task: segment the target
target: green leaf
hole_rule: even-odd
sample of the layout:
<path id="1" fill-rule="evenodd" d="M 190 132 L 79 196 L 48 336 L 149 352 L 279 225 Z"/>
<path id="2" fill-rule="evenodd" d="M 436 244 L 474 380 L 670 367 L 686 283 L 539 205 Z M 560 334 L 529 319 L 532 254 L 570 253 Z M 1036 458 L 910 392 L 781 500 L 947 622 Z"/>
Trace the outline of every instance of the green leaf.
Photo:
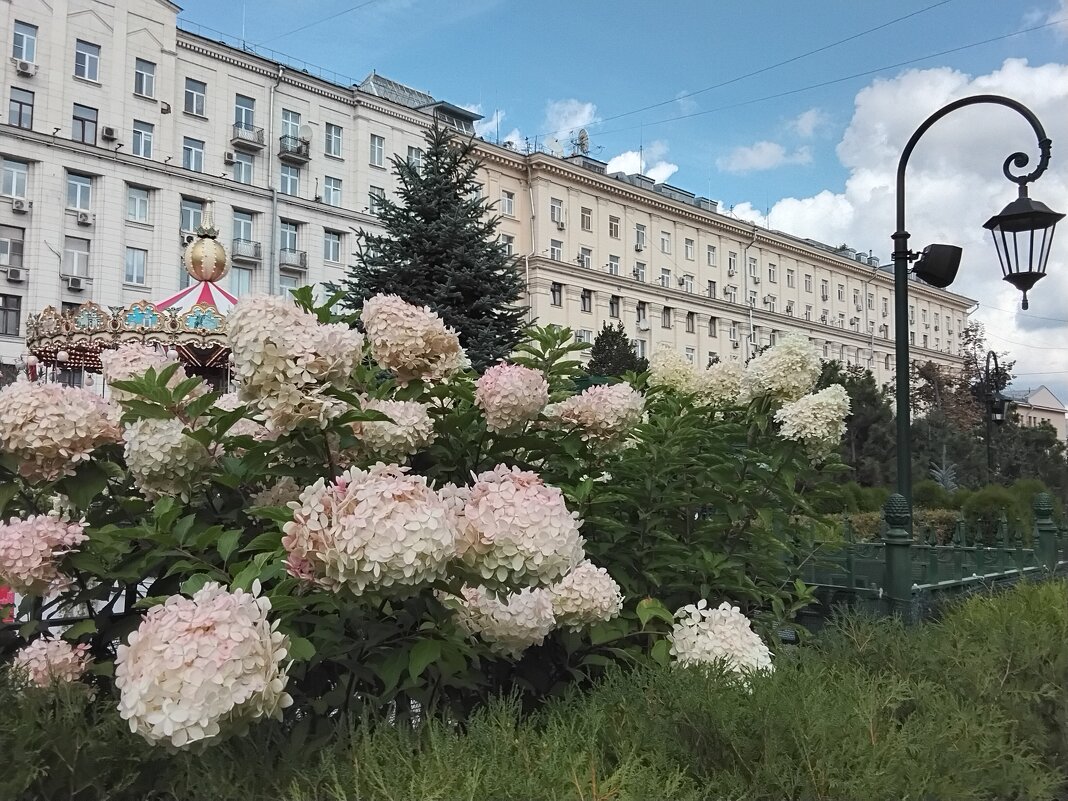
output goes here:
<path id="1" fill-rule="evenodd" d="M 114 675 L 114 661 L 99 661 L 93 663 L 89 668 L 89 672 L 95 675 L 109 677 Z"/>
<path id="2" fill-rule="evenodd" d="M 280 523 L 292 522 L 293 518 L 293 510 L 286 507 L 259 507 L 249 510 L 250 516 L 268 519 Z"/>
<path id="3" fill-rule="evenodd" d="M 170 419 L 175 416 L 161 404 L 135 399 L 129 399 L 122 402 L 125 409 L 124 417 L 132 417 L 138 419 Z"/>
<path id="4" fill-rule="evenodd" d="M 180 589 L 183 594 L 191 595 L 198 591 L 207 583 L 212 579 L 210 575 L 203 573 L 198 573 L 189 577 L 180 585 Z"/>
<path id="5" fill-rule="evenodd" d="M 397 649 L 377 663 L 373 662 L 369 665 L 373 671 L 383 682 L 383 694 L 390 693 L 398 684 L 405 667 L 409 665 L 409 659 L 408 652 L 402 649 Z"/>
<path id="6" fill-rule="evenodd" d="M 64 479 L 58 483 L 57 488 L 70 499 L 80 509 L 87 509 L 93 500 L 107 487 L 108 479 L 108 473 L 95 462 L 82 462 L 76 470 L 75 475 Z"/>
<path id="7" fill-rule="evenodd" d="M 232 584 L 232 589 L 241 589 L 246 590 L 250 589 L 254 580 L 259 577 L 261 568 L 254 563 L 250 563 L 234 577 Z"/>
<path id="8" fill-rule="evenodd" d="M 660 639 L 652 647 L 650 653 L 651 657 L 659 664 L 663 666 L 669 665 L 671 657 L 670 652 L 670 647 L 666 639 Z"/>
<path id="9" fill-rule="evenodd" d="M 86 634 L 91 634 L 97 632 L 97 625 L 94 619 L 86 619 L 72 625 L 62 634 L 63 638 L 69 640 L 76 640 Z"/>
<path id="10" fill-rule="evenodd" d="M 281 536 L 281 532 L 276 530 L 263 533 L 256 537 L 242 549 L 243 553 L 251 552 L 272 551 L 280 547 Z"/>
<path id="11" fill-rule="evenodd" d="M 313 644 L 305 638 L 294 636 L 289 637 L 288 654 L 291 660 L 298 662 L 309 661 L 314 657 L 316 650 Z"/>
<path id="12" fill-rule="evenodd" d="M 173 532 L 179 544 L 184 545 L 187 537 L 196 521 L 195 515 L 189 514 L 181 518 L 174 526 Z"/>
<path id="13" fill-rule="evenodd" d="M 652 598 L 645 598 L 637 604 L 636 612 L 643 628 L 653 619 L 658 619 L 670 624 L 674 622 L 674 617 L 660 601 Z"/>
<path id="14" fill-rule="evenodd" d="M 439 659 L 441 654 L 441 642 L 433 639 L 428 639 L 417 642 L 410 652 L 408 667 L 410 676 L 414 679 L 418 679 L 425 669 L 431 664 Z"/>
<path id="15" fill-rule="evenodd" d="M 0 515 L 2 515 L 4 510 L 9 502 L 17 495 L 19 489 L 17 484 L 13 483 L 0 484 Z"/>
<path id="16" fill-rule="evenodd" d="M 237 529 L 233 529 L 223 532 L 218 541 L 217 548 L 218 552 L 224 561 L 228 560 L 230 556 L 238 545 L 242 531 Z"/>
<path id="17" fill-rule="evenodd" d="M 185 410 L 189 418 L 195 419 L 200 417 L 210 409 L 218 398 L 218 393 L 207 393 L 186 403 Z"/>

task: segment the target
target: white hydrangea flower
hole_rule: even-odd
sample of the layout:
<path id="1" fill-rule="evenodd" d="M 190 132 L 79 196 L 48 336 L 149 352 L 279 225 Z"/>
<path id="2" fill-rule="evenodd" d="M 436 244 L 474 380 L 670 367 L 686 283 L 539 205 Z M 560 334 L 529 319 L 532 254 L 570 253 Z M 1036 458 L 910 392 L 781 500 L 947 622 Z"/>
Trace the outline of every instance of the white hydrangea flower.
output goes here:
<path id="1" fill-rule="evenodd" d="M 603 567 L 597 567 L 588 560 L 584 560 L 558 582 L 549 588 L 552 599 L 553 610 L 558 623 L 577 630 L 598 622 L 606 622 L 620 615 L 624 601 L 619 586 Z"/>
<path id="2" fill-rule="evenodd" d="M 539 371 L 518 365 L 499 364 L 488 368 L 476 383 L 475 403 L 484 413 L 488 430 L 492 432 L 506 431 L 536 418 L 549 399 L 549 386 L 543 374 Z"/>
<path id="3" fill-rule="evenodd" d="M 13 669 L 30 683 L 39 687 L 47 687 L 57 684 L 73 683 L 79 681 L 87 672 L 89 664 L 89 646 L 85 644 L 72 645 L 64 640 L 41 636 L 15 654 L 12 665 Z"/>
<path id="4" fill-rule="evenodd" d="M 699 387 L 699 394 L 714 406 L 727 406 L 737 404 L 742 393 L 745 373 L 745 369 L 737 362 L 717 362 L 708 367 L 700 374 Z"/>
<path id="5" fill-rule="evenodd" d="M 68 522 L 56 514 L 30 516 L 23 520 L 12 518 L 6 523 L 0 522 L 0 586 L 5 585 L 18 592 L 33 596 L 40 596 L 64 589 L 70 584 L 70 578 L 60 573 L 58 562 L 67 554 L 77 550 L 77 546 L 88 539 L 81 522 Z"/>
<path id="6" fill-rule="evenodd" d="M 392 421 L 373 421 L 352 423 L 352 428 L 364 448 L 373 455 L 384 461 L 394 461 L 406 459 L 431 444 L 435 438 L 434 423 L 425 404 L 414 401 L 402 401 L 378 399 L 364 401 L 363 408 L 379 412 L 389 417 Z"/>
<path id="7" fill-rule="evenodd" d="M 249 436 L 260 441 L 271 439 L 273 435 L 262 422 L 252 418 L 245 417 L 240 419 L 227 431 L 226 436 L 232 437 L 243 436 Z M 234 411 L 246 405 L 236 392 L 229 392 L 219 396 L 213 404 L 216 409 L 224 411 Z"/>
<path id="8" fill-rule="evenodd" d="M 243 731 L 251 721 L 266 717 L 281 718 L 282 710 L 293 702 L 285 690 L 289 678 L 282 664 L 287 655 L 288 641 L 268 619 L 270 600 L 258 596 L 258 582 L 251 593 L 238 590 L 231 592 L 211 581 L 189 598 L 177 595 L 150 609 L 126 645 L 119 645 L 115 662 L 115 683 L 120 692 L 119 713 L 133 731 L 152 743 L 164 743 L 178 749 L 203 741 L 216 741 L 227 733 Z"/>
<path id="9" fill-rule="evenodd" d="M 211 462 L 211 456 L 203 445 L 184 433 L 185 426 L 179 419 L 139 419 L 126 428 L 125 435 L 126 444 L 125 451 L 127 466 L 138 487 L 146 497 L 151 498 L 174 495 L 186 500 L 204 479 L 204 472 Z"/>
<path id="10" fill-rule="evenodd" d="M 547 584 L 567 574 L 584 558 L 584 541 L 579 532 L 581 522 L 576 514 L 568 511 L 562 492 L 557 488 L 546 485 L 537 474 L 502 465 L 476 476 L 461 513 L 453 512 L 460 527 L 460 552 L 464 561 L 484 582 L 504 585 Z"/>
<path id="11" fill-rule="evenodd" d="M 725 602 L 715 609 L 708 608 L 707 602 L 703 599 L 697 603 L 685 606 L 675 613 L 675 623 L 669 636 L 670 652 L 681 666 L 706 665 L 721 659 L 731 671 L 738 673 L 773 670 L 771 652 L 758 635 L 752 630 L 750 621 L 738 609 Z"/>
<path id="12" fill-rule="evenodd" d="M 775 419 L 780 425 L 780 435 L 787 439 L 804 442 L 818 449 L 836 445 L 844 433 L 846 425 L 845 420 L 850 410 L 850 397 L 841 384 L 833 384 L 825 389 L 785 405 L 775 413 Z"/>
<path id="13" fill-rule="evenodd" d="M 292 502 L 298 501 L 303 490 L 292 477 L 285 476 L 268 487 L 253 495 L 250 500 L 250 507 L 254 508 L 261 507 L 282 507 L 287 506 Z"/>
<path id="14" fill-rule="evenodd" d="M 698 374 L 693 364 L 689 362 L 675 349 L 666 345 L 660 345 L 651 355 L 649 359 L 649 372 L 648 383 L 650 387 L 663 387 L 685 394 L 697 394 L 701 388 Z"/>
<path id="15" fill-rule="evenodd" d="M 456 607 L 457 621 L 468 634 L 477 635 L 494 651 L 517 660 L 528 647 L 541 644 L 545 638 L 556 626 L 551 595 L 546 588 L 526 588 L 508 595 L 502 601 L 482 587 L 464 586 L 461 598 L 445 600 Z"/>
<path id="16" fill-rule="evenodd" d="M 816 348 L 802 335 L 788 335 L 781 342 L 752 359 L 746 368 L 742 396 L 743 401 L 764 396 L 769 396 L 784 402 L 796 401 L 813 389 L 821 372 L 821 360 Z"/>
<path id="17" fill-rule="evenodd" d="M 644 410 L 644 397 L 626 382 L 611 385 L 594 385 L 579 394 L 545 408 L 545 416 L 564 427 L 580 430 L 584 439 L 601 446 L 615 446 L 621 444 L 636 425 L 641 421 Z"/>
<path id="18" fill-rule="evenodd" d="M 351 467 L 328 484 L 323 478 L 303 491 L 298 501 L 288 504 L 294 511 L 293 520 L 285 524 L 282 544 L 288 553 L 287 568 L 290 574 L 336 592 L 345 586 L 358 595 L 370 589 L 395 591 L 428 583 L 443 576 L 449 562 L 455 557 L 457 535 L 446 505 L 428 485 L 424 476 L 408 475 L 405 468 L 380 463 L 366 471 Z"/>
<path id="19" fill-rule="evenodd" d="M 469 366 L 469 362 L 453 329 L 446 327 L 441 318 L 427 307 L 419 307 L 405 302 L 398 295 L 380 295 L 368 299 L 364 304 L 361 317 L 374 360 L 383 368 L 394 373 L 402 384 L 415 379 L 433 382 L 441 381 Z"/>

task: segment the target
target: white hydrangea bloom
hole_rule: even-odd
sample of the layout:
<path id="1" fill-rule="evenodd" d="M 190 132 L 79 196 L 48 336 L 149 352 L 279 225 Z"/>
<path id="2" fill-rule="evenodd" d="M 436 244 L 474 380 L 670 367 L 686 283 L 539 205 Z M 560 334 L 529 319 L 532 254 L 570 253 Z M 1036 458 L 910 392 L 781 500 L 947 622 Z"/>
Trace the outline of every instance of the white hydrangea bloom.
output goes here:
<path id="1" fill-rule="evenodd" d="M 379 412 L 388 416 L 392 422 L 382 421 L 356 422 L 352 424 L 353 430 L 367 451 L 384 461 L 404 460 L 430 445 L 435 440 L 434 423 L 425 404 L 414 401 L 402 401 L 378 399 L 364 401 L 363 408 Z"/>
<path id="2" fill-rule="evenodd" d="M 536 418 L 549 399 L 549 387 L 544 375 L 539 371 L 518 365 L 499 364 L 488 368 L 476 383 L 475 403 L 484 413 L 488 430 L 492 432 L 506 431 Z"/>
<path id="3" fill-rule="evenodd" d="M 89 646 L 85 644 L 72 645 L 64 640 L 47 637 L 40 637 L 16 653 L 12 665 L 14 670 L 32 684 L 39 687 L 48 687 L 55 684 L 74 683 L 81 679 L 89 669 Z"/>
<path id="4" fill-rule="evenodd" d="M 321 478 L 301 493 L 299 500 L 288 505 L 295 510 L 293 520 L 284 525 L 283 547 L 288 551 L 287 568 L 290 574 L 334 591 L 347 587 L 356 595 L 370 589 L 395 591 L 428 583 L 442 577 L 450 560 L 455 557 L 457 535 L 446 506 L 421 476 L 408 475 L 405 468 L 380 463 L 366 471 L 351 467 L 328 484 Z"/>
<path id="5" fill-rule="evenodd" d="M 374 359 L 381 367 L 394 373 L 402 384 L 415 379 L 433 382 L 441 381 L 469 366 L 469 362 L 460 344 L 456 332 L 445 325 L 439 316 L 426 307 L 419 307 L 405 302 L 398 295 L 379 295 L 369 298 L 364 304 L 361 316 Z"/>
<path id="6" fill-rule="evenodd" d="M 622 609 L 624 599 L 621 594 L 619 586 L 603 567 L 597 567 L 588 560 L 584 560 L 558 582 L 549 588 L 552 599 L 553 610 L 558 623 L 577 630 L 598 622 L 606 622 L 618 616 Z"/>
<path id="7" fill-rule="evenodd" d="M 787 439 L 804 442 L 817 448 L 823 448 L 836 445 L 844 433 L 846 425 L 844 421 L 850 410 L 850 401 L 848 393 L 842 385 L 834 384 L 825 389 L 785 405 L 775 413 L 775 419 L 780 425 L 780 435 Z"/>
<path id="8" fill-rule="evenodd" d="M 77 546 L 88 539 L 81 522 L 68 522 L 56 514 L 30 516 L 23 520 L 12 518 L 6 523 L 0 522 L 0 586 L 5 585 L 18 592 L 34 596 L 40 596 L 65 589 L 72 580 L 60 572 L 58 563 L 64 555 L 76 551 Z"/>
<path id="9" fill-rule="evenodd" d="M 650 387 L 663 387 L 685 394 L 697 394 L 701 388 L 700 376 L 692 363 L 688 362 L 676 349 L 662 344 L 651 355 L 649 359 L 649 372 L 648 383 Z"/>
<path id="10" fill-rule="evenodd" d="M 289 678 L 282 664 L 287 655 L 287 640 L 268 619 L 270 599 L 258 597 L 258 583 L 251 593 L 238 590 L 231 592 L 211 581 L 189 598 L 177 595 L 150 609 L 137 630 L 130 635 L 128 644 L 119 646 L 115 662 L 115 683 L 120 692 L 119 713 L 133 731 L 152 743 L 164 743 L 176 748 L 217 739 L 231 731 L 242 731 L 250 721 L 266 717 L 281 718 L 282 710 L 293 702 L 285 690 Z"/>
<path id="11" fill-rule="evenodd" d="M 728 406 L 737 403 L 742 394 L 745 373 L 745 369 L 737 362 L 717 362 L 703 370 L 699 377 L 699 394 L 714 406 Z"/>
<path id="12" fill-rule="evenodd" d="M 285 476 L 268 487 L 253 495 L 250 500 L 251 508 L 264 507 L 282 507 L 287 506 L 292 502 L 299 500 L 300 495 L 303 490 L 292 477 Z"/>
<path id="13" fill-rule="evenodd" d="M 821 371 L 821 360 L 816 348 L 802 335 L 788 335 L 781 342 L 752 359 L 746 368 L 742 396 L 743 401 L 764 396 L 770 396 L 785 403 L 796 400 L 813 390 Z"/>
<path id="14" fill-rule="evenodd" d="M 187 500 L 194 489 L 202 483 L 205 469 L 211 462 L 211 456 L 203 445 L 184 433 L 185 426 L 179 419 L 140 419 L 128 426 L 125 432 L 125 453 L 127 466 L 138 487 L 146 497 L 151 498 L 174 495 Z"/>
<path id="15" fill-rule="evenodd" d="M 226 436 L 232 437 L 243 436 L 249 436 L 261 441 L 273 438 L 272 434 L 262 422 L 252 418 L 245 417 L 240 419 L 227 431 Z M 219 410 L 226 411 L 233 411 L 246 405 L 236 392 L 230 392 L 222 395 L 215 400 L 214 407 Z"/>
<path id="16" fill-rule="evenodd" d="M 537 474 L 502 465 L 477 476 L 461 513 L 452 512 L 460 526 L 460 551 L 464 561 L 484 582 L 494 582 L 504 585 L 547 584 L 567 574 L 584 558 L 584 541 L 579 532 L 581 520 L 567 509 L 563 493 L 557 488 L 546 485 Z"/>
<path id="17" fill-rule="evenodd" d="M 738 609 L 725 602 L 715 609 L 708 608 L 707 602 L 703 599 L 697 603 L 685 606 L 675 613 L 675 623 L 669 638 L 671 654 L 679 665 L 686 666 L 710 664 L 722 659 L 728 668 L 737 673 L 772 670 L 771 652 L 758 635 L 752 630 L 750 621 Z"/>
<path id="18" fill-rule="evenodd" d="M 625 381 L 611 385 L 594 385 L 579 394 L 547 407 L 544 412 L 549 419 L 567 428 L 573 428 L 581 431 L 584 439 L 602 446 L 613 446 L 621 444 L 636 425 L 641 421 L 644 410 L 644 397 Z"/>
<path id="19" fill-rule="evenodd" d="M 462 597 L 454 600 L 458 621 L 463 629 L 472 635 L 478 635 L 495 652 L 517 659 L 529 647 L 541 644 L 545 638 L 556 626 L 551 595 L 546 588 L 526 588 L 510 594 L 501 600 L 482 587 L 465 586 L 462 591 Z"/>

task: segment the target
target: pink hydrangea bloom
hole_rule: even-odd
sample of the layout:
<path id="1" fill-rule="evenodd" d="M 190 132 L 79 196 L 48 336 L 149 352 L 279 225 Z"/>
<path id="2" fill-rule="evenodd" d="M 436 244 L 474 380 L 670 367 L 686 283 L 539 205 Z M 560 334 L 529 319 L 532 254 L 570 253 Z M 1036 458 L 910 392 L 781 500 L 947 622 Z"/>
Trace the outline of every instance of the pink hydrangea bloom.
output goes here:
<path id="1" fill-rule="evenodd" d="M 454 606 L 459 624 L 468 634 L 477 635 L 495 652 L 518 659 L 527 648 L 543 643 L 544 639 L 556 626 L 551 595 L 545 588 L 525 588 L 500 600 L 484 588 L 465 586 L 459 598 L 445 600 L 448 605 Z"/>
<path id="2" fill-rule="evenodd" d="M 39 687 L 47 687 L 55 684 L 76 682 L 84 676 L 89 666 L 89 646 L 85 644 L 73 645 L 61 639 L 40 637 L 16 653 L 13 662 L 13 669 L 24 676 L 30 683 Z"/>
<path id="3" fill-rule="evenodd" d="M 468 362 L 455 331 L 447 327 L 440 318 L 427 307 L 418 307 L 407 303 L 395 295 L 377 295 L 365 301 L 361 317 L 374 359 L 381 367 L 394 373 L 402 383 L 415 379 L 427 381 L 440 381 L 464 369 Z"/>
<path id="4" fill-rule="evenodd" d="M 669 638 L 671 654 L 680 666 L 705 665 L 721 660 L 734 672 L 740 673 L 773 669 L 770 650 L 752 629 L 750 621 L 738 609 L 725 602 L 715 609 L 708 608 L 707 601 L 702 599 L 695 605 L 684 606 L 674 614 L 676 620 Z"/>
<path id="5" fill-rule="evenodd" d="M 425 405 L 415 401 L 403 401 L 373 399 L 363 402 L 364 409 L 377 411 L 390 417 L 392 421 L 355 422 L 352 427 L 365 450 L 381 460 L 388 461 L 403 460 L 431 444 L 435 439 L 434 424 Z"/>
<path id="6" fill-rule="evenodd" d="M 461 513 L 456 514 L 460 529 L 460 548 L 463 559 L 483 582 L 523 585 L 547 584 L 565 575 L 584 558 L 584 541 L 579 532 L 581 522 L 576 515 L 568 510 L 562 493 L 558 488 L 546 485 L 537 474 L 502 465 L 477 476 Z"/>
<path id="7" fill-rule="evenodd" d="M 183 422 L 175 418 L 163 419 L 146 418 L 133 422 L 125 431 L 125 455 L 128 469 L 138 487 L 146 497 L 151 498 L 173 495 L 187 499 L 206 477 L 205 470 L 211 463 L 211 455 L 201 443 L 186 434 Z"/>
<path id="8" fill-rule="evenodd" d="M 574 630 L 599 622 L 607 622 L 620 614 L 624 600 L 618 585 L 605 569 L 594 565 L 588 560 L 584 560 L 558 582 L 549 588 L 552 599 L 553 610 L 559 624 L 568 626 Z"/>
<path id="9" fill-rule="evenodd" d="M 18 458 L 20 474 L 30 480 L 52 481 L 73 474 L 78 464 L 89 459 L 93 450 L 101 445 L 121 441 L 119 422 L 121 410 L 91 391 L 55 383 L 31 382 L 21 379 L 0 390 L 0 450 L 10 451 Z"/>
<path id="10" fill-rule="evenodd" d="M 571 427 L 583 432 L 583 438 L 601 445 L 619 444 L 641 420 L 644 410 L 644 397 L 625 382 L 612 385 L 594 385 L 582 392 L 548 408 L 546 412 L 549 417 L 566 427 Z"/>
<path id="11" fill-rule="evenodd" d="M 14 517 L 7 523 L 0 523 L 0 585 L 7 585 L 18 592 L 38 596 L 62 589 L 69 585 L 70 579 L 59 572 L 58 562 L 64 555 L 77 550 L 78 545 L 88 539 L 81 524 L 61 520 L 58 515 L 39 515 L 20 520 Z"/>
<path id="12" fill-rule="evenodd" d="M 284 524 L 283 546 L 288 553 L 287 566 L 290 574 L 335 591 L 347 586 L 355 595 L 371 589 L 396 591 L 428 583 L 444 575 L 447 564 L 456 554 L 456 533 L 445 505 L 422 476 L 408 475 L 405 468 L 380 463 L 366 471 L 352 467 L 328 483 L 322 478 L 301 493 L 299 501 L 288 504 L 294 511 L 293 521 Z"/>
<path id="13" fill-rule="evenodd" d="M 265 717 L 281 718 L 282 710 L 293 702 L 285 690 L 289 678 L 282 664 L 287 655 L 287 640 L 268 619 L 270 599 L 258 597 L 258 584 L 251 593 L 238 590 L 230 592 L 216 583 L 208 583 L 190 598 L 174 595 L 161 605 L 151 608 L 126 645 L 119 645 L 115 662 L 115 683 L 120 691 L 119 712 L 130 728 L 151 743 L 165 743 L 177 749 L 247 727 L 248 722 Z"/>
<path id="14" fill-rule="evenodd" d="M 499 364 L 488 368 L 476 383 L 475 404 L 484 411 L 488 431 L 506 431 L 536 418 L 549 399 L 549 386 L 544 376 L 540 371 L 517 365 Z"/>

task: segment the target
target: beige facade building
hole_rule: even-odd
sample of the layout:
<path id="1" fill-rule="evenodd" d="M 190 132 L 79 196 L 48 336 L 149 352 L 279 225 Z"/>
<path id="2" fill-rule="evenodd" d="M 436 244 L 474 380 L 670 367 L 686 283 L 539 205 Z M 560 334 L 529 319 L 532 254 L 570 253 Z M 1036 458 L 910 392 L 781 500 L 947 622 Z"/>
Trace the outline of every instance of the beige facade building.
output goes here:
<path id="1" fill-rule="evenodd" d="M 1007 390 L 1002 393 L 1013 402 L 1013 410 L 1018 416 L 1020 424 L 1030 427 L 1040 426 L 1044 423 L 1050 425 L 1057 431 L 1058 437 L 1062 442 L 1068 439 L 1068 414 L 1063 403 L 1044 385 L 1039 387 L 1020 390 Z"/>
<path id="2" fill-rule="evenodd" d="M 238 296 L 342 278 L 359 228 L 375 229 L 375 203 L 395 189 L 389 158 L 420 159 L 424 131 L 436 119 L 470 135 L 478 115 L 374 74 L 355 86 L 337 83 L 177 28 L 177 6 L 162 0 L 0 0 L 0 33 L 8 57 L 0 61 L 7 104 L 0 131 L 0 360 L 10 365 L 22 351 L 26 316 L 47 306 L 72 307 L 89 300 L 109 306 L 167 297 L 188 281 L 180 255 L 210 200 L 233 266 L 224 286 Z M 484 191 L 502 217 L 500 231 L 524 269 L 532 320 L 567 325 L 590 341 L 605 323 L 623 322 L 640 353 L 670 345 L 693 360 L 743 358 L 787 332 L 804 333 L 830 358 L 871 367 L 882 383 L 892 378 L 893 320 L 892 277 L 867 256 L 753 226 L 719 213 L 715 202 L 639 176 L 607 175 L 605 164 L 583 155 L 527 154 L 485 143 Z M 910 303 L 915 358 L 959 365 L 959 338 L 973 302 L 965 298 L 912 281 Z"/>

